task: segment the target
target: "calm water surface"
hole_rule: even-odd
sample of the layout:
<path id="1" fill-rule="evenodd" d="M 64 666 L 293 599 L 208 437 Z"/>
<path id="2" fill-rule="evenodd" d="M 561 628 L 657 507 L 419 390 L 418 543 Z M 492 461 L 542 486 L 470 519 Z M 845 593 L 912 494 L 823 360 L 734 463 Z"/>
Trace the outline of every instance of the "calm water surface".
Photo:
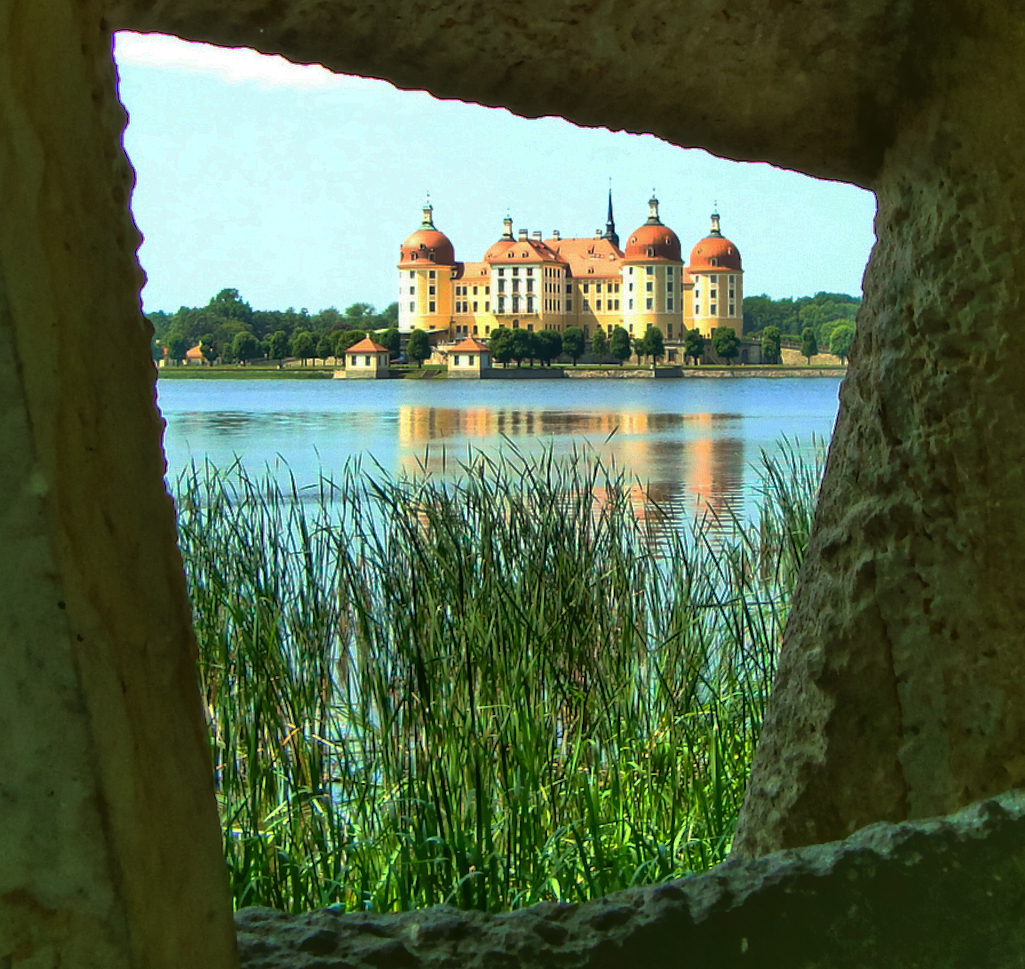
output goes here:
<path id="1" fill-rule="evenodd" d="M 750 514 L 758 478 L 755 468 L 761 450 L 774 451 L 783 434 L 809 448 L 814 435 L 829 440 L 837 412 L 838 378 L 799 379 L 475 381 L 215 380 L 166 379 L 158 382 L 158 401 L 167 423 L 165 443 L 171 481 L 194 459 L 226 466 L 237 458 L 251 472 L 286 463 L 300 485 L 315 483 L 320 473 L 338 473 L 350 459 L 361 458 L 366 469 L 376 462 L 391 475 L 426 468 L 433 473 L 450 473 L 475 450 L 495 454 L 514 445 L 523 453 L 550 447 L 559 455 L 582 447 L 592 449 L 606 462 L 614 461 L 638 481 L 637 492 L 677 515 L 710 507 L 718 514 Z"/>

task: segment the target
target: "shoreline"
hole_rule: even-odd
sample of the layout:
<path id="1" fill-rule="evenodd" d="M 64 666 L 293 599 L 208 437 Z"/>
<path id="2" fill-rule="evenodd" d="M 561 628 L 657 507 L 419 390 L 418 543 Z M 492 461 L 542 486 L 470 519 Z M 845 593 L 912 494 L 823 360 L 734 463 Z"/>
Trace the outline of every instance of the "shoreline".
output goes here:
<path id="1" fill-rule="evenodd" d="M 527 380 L 548 379 L 746 379 L 843 378 L 847 372 L 847 367 L 825 366 L 821 367 L 807 366 L 802 367 L 753 365 L 721 366 L 708 365 L 700 367 L 662 367 L 654 371 L 650 368 L 580 369 L 553 367 L 494 368 L 486 377 L 453 376 L 445 371 L 434 371 L 428 374 L 423 371 L 393 372 L 383 379 Z M 344 379 L 344 369 L 263 369 L 182 367 L 178 368 L 158 368 L 158 379 L 288 379 L 323 380 L 338 377 Z"/>

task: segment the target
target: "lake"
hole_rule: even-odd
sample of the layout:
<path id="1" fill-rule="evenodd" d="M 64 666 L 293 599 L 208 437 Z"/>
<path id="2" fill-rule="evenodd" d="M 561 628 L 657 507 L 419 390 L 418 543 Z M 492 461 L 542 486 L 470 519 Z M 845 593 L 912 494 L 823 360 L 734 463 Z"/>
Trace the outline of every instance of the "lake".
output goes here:
<path id="1" fill-rule="evenodd" d="M 170 482 L 195 459 L 224 467 L 237 459 L 251 472 L 288 465 L 300 486 L 315 483 L 320 473 L 338 473 L 347 462 L 358 458 L 371 471 L 375 462 L 391 475 L 422 470 L 451 476 L 474 451 L 537 453 L 551 447 L 559 455 L 586 448 L 624 469 L 637 481 L 638 508 L 651 498 L 677 518 L 711 509 L 720 516 L 751 515 L 758 481 L 756 466 L 762 450 L 773 452 L 784 434 L 810 453 L 813 436 L 829 440 L 836 416 L 839 378 L 633 380 L 629 379 L 526 381 L 392 380 L 372 381 L 317 380 L 159 379 L 157 400 L 167 423 L 164 441 Z"/>

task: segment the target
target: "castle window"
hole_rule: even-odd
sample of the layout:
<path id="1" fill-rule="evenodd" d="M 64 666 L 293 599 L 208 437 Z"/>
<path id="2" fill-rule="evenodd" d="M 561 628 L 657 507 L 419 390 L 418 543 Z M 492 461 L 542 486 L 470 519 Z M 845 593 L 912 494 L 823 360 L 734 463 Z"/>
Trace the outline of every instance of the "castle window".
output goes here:
<path id="1" fill-rule="evenodd" d="M 615 292 L 618 293 L 620 292 L 620 284 L 616 282 L 615 287 Z"/>
<path id="2" fill-rule="evenodd" d="M 428 309 L 429 313 L 435 313 L 436 311 L 435 307 L 436 305 L 434 301 L 430 301 L 428 305 Z"/>
<path id="3" fill-rule="evenodd" d="M 415 313 L 415 304 L 412 300 L 409 304 L 409 312 L 413 313 L 414 311 Z"/>
<path id="4" fill-rule="evenodd" d="M 718 266 L 718 259 L 714 257 L 709 260 L 711 266 Z"/>
<path id="5" fill-rule="evenodd" d="M 498 282 L 498 293 L 502 293 L 505 292 L 505 280 L 501 278 Z"/>
<path id="6" fill-rule="evenodd" d="M 653 307 L 653 299 L 651 298 L 647 298 L 646 301 L 646 309 L 650 311 Z"/>
<path id="7" fill-rule="evenodd" d="M 633 291 L 634 285 L 631 281 L 628 285 L 628 291 L 631 292 Z"/>
<path id="8" fill-rule="evenodd" d="M 527 330 L 531 332 L 533 331 L 533 323 L 528 323 L 527 326 Z"/>
<path id="9" fill-rule="evenodd" d="M 709 286 L 716 286 L 718 283 L 718 275 L 709 275 Z"/>
<path id="10" fill-rule="evenodd" d="M 499 295 L 497 303 L 497 312 L 502 315 L 505 311 L 505 298 Z"/>
<path id="11" fill-rule="evenodd" d="M 735 304 L 731 302 L 729 305 L 729 314 L 731 317 L 736 315 L 735 310 Z"/>
<path id="12" fill-rule="evenodd" d="M 573 308 L 573 304 L 572 300 L 567 300 L 566 303 L 566 312 L 572 312 Z"/>
<path id="13" fill-rule="evenodd" d="M 602 283 L 598 282 L 595 287 L 596 292 L 600 293 L 602 290 Z"/>
<path id="14" fill-rule="evenodd" d="M 603 301 L 600 300 L 596 301 L 596 309 L 597 311 L 601 311 L 602 307 L 602 302 Z"/>
<path id="15" fill-rule="evenodd" d="M 434 279 L 436 275 L 434 270 L 430 270 L 432 271 L 429 271 L 428 275 L 430 279 Z"/>
<path id="16" fill-rule="evenodd" d="M 513 267 L 512 270 L 512 274 L 513 276 L 517 276 L 519 272 L 519 268 L 517 267 Z"/>
<path id="17" fill-rule="evenodd" d="M 710 291 L 709 296 L 710 300 L 713 300 L 717 298 L 717 289 L 713 287 Z"/>
<path id="18" fill-rule="evenodd" d="M 582 307 L 584 311 L 588 311 L 590 308 L 589 300 L 584 298 L 583 302 Z"/>
<path id="19" fill-rule="evenodd" d="M 582 291 L 585 293 L 589 293 L 589 284 L 584 283 L 582 287 Z"/>
<path id="20" fill-rule="evenodd" d="M 519 328 L 519 321 L 517 320 L 513 320 L 512 323 L 512 328 L 516 329 Z"/>
<path id="21" fill-rule="evenodd" d="M 429 289 L 429 295 L 435 295 L 435 286 L 430 286 Z"/>
<path id="22" fill-rule="evenodd" d="M 497 269 L 497 272 L 500 277 L 504 275 L 504 268 L 501 267 Z"/>
<path id="23" fill-rule="evenodd" d="M 476 286 L 473 286 L 473 295 L 478 295 L 478 286 L 474 285 Z"/>
<path id="24" fill-rule="evenodd" d="M 650 257 L 654 257 L 655 253 L 654 252 L 654 248 L 650 247 L 647 250 L 647 255 Z"/>
<path id="25" fill-rule="evenodd" d="M 717 307 L 715 303 L 711 303 L 709 309 L 709 313 L 712 317 L 716 315 Z"/>
<path id="26" fill-rule="evenodd" d="M 572 295 L 572 285 L 567 283 L 566 288 L 566 295 Z"/>
<path id="27" fill-rule="evenodd" d="M 485 312 L 489 312 L 490 302 L 491 301 L 485 301 L 485 305 L 484 308 Z"/>
<path id="28" fill-rule="evenodd" d="M 617 298 L 615 301 L 614 309 L 618 311 L 620 308 L 620 302 Z"/>
<path id="29" fill-rule="evenodd" d="M 652 292 L 653 290 L 653 282 L 649 281 L 646 284 L 646 291 L 648 292 Z"/>
<path id="30" fill-rule="evenodd" d="M 474 313 L 478 312 L 478 301 L 473 301 L 473 311 Z M 475 330 L 476 332 L 476 327 Z"/>
<path id="31" fill-rule="evenodd" d="M 531 267 L 527 267 L 526 270 L 526 275 L 528 276 L 532 276 L 533 274 L 533 268 Z"/>
<path id="32" fill-rule="evenodd" d="M 654 273 L 654 267 L 652 266 L 646 266 L 646 274 L 649 275 L 653 275 Z"/>
<path id="33" fill-rule="evenodd" d="M 634 300 L 629 298 L 628 303 L 628 309 L 633 310 L 634 308 Z"/>
<path id="34" fill-rule="evenodd" d="M 526 282 L 527 284 L 526 286 L 527 292 L 533 292 L 534 280 L 529 278 Z"/>
<path id="35" fill-rule="evenodd" d="M 633 275 L 633 266 L 629 266 L 631 267 L 628 267 L 628 273 L 629 275 Z"/>
<path id="36" fill-rule="evenodd" d="M 667 339 L 673 339 L 673 328 L 670 322 L 667 326 Z"/>
<path id="37" fill-rule="evenodd" d="M 411 260 L 414 261 L 417 259 L 417 253 L 414 252 L 410 254 Z M 412 272 L 411 270 L 411 274 L 412 276 Z"/>
<path id="38" fill-rule="evenodd" d="M 672 297 L 667 297 L 667 310 L 671 312 L 674 308 L 674 301 Z"/>
<path id="39" fill-rule="evenodd" d="M 415 278 L 415 271 L 411 270 L 409 272 L 409 277 L 411 278 Z"/>
<path id="40" fill-rule="evenodd" d="M 529 296 L 528 296 L 526 300 L 526 313 L 534 313 L 534 298 Z"/>
<path id="41" fill-rule="evenodd" d="M 670 279 L 666 284 L 667 288 L 667 292 L 673 292 L 673 283 Z"/>
<path id="42" fill-rule="evenodd" d="M 415 295 L 415 287 L 411 286 L 409 288 L 409 295 Z"/>

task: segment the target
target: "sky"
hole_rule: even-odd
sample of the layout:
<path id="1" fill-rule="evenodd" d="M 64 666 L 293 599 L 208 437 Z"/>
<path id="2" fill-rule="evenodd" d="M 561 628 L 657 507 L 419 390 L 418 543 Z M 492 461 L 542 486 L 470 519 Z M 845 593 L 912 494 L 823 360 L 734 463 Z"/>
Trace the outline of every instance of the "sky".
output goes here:
<path id="1" fill-rule="evenodd" d="M 146 312 L 203 305 L 222 288 L 233 287 L 256 309 L 319 309 L 365 301 L 381 309 L 396 299 L 399 244 L 420 225 L 422 207 L 429 193 L 436 227 L 450 236 L 458 260 L 478 260 L 502 232 L 502 218 L 510 214 L 516 229 L 585 237 L 604 227 L 610 178 L 618 232 L 623 240 L 645 221 L 653 189 L 660 202 L 661 220 L 679 235 L 685 255 L 708 231 L 710 214 L 717 206 L 725 234 L 742 253 L 746 295 L 799 296 L 824 291 L 858 294 L 873 236 L 874 196 L 864 190 L 759 164 L 727 161 L 700 150 L 684 150 L 649 136 L 578 127 L 560 118 L 524 119 L 505 111 L 398 89 L 383 81 L 333 74 L 320 67 L 293 65 L 282 58 L 189 43 L 165 36 L 121 33 L 115 38 L 121 98 L 131 117 L 123 141 L 138 176 L 131 207 L 145 239 L 138 255 L 149 278 L 142 297 Z"/>

